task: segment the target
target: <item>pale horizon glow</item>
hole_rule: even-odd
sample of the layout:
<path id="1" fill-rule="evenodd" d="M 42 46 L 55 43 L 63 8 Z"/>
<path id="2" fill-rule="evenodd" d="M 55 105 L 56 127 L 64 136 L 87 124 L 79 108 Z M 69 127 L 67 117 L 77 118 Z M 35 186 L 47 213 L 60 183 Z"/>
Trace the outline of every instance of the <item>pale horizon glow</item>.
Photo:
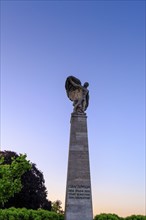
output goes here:
<path id="1" fill-rule="evenodd" d="M 70 115 L 72 111 L 72 104 L 67 97 L 64 85 L 67 77 L 73 75 L 80 79 L 82 83 L 89 82 L 90 101 L 87 113 L 90 164 L 94 215 L 102 213 L 114 213 L 122 217 L 134 214 L 146 215 L 145 204 L 145 99 L 145 1 L 52 1 L 15 1 L 1 1 L 1 130 L 1 150 L 10 150 L 19 153 L 26 153 L 29 160 L 37 165 L 38 169 L 43 172 L 48 193 L 48 197 L 50 201 L 61 200 L 64 207 L 67 170 L 69 137 L 70 133 Z"/>

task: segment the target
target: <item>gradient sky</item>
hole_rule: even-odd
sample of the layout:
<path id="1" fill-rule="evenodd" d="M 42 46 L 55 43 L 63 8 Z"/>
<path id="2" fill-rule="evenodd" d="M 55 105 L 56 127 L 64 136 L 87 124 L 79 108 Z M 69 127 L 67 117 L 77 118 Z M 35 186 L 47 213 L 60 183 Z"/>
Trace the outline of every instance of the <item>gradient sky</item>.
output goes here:
<path id="1" fill-rule="evenodd" d="M 59 199 L 63 202 L 64 207 L 70 127 L 70 115 L 72 111 L 72 103 L 67 97 L 64 86 L 67 76 L 73 75 L 80 79 L 82 83 L 89 81 L 90 103 L 87 110 L 88 120 L 88 132 L 91 176 L 93 200 L 94 214 L 104 213 L 115 213 L 121 216 L 127 216 L 133 214 L 145 214 L 145 104 L 145 0 L 113 1 L 14 1 L 3 1 L 1 3 L 1 150 L 10 150 L 20 153 L 26 153 L 29 159 L 43 172 L 48 193 L 48 198 L 52 201 Z"/>

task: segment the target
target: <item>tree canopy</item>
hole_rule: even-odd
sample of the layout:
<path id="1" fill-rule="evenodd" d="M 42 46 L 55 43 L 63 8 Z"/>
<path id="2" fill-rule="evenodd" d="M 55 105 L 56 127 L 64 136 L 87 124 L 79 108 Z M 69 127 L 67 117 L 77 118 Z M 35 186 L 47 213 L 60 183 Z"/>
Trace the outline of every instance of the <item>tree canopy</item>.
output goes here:
<path id="1" fill-rule="evenodd" d="M 43 175 L 43 173 L 39 170 L 37 168 L 35 164 L 34 163 L 30 163 L 31 165 L 31 169 L 26 171 L 21 177 L 21 181 L 22 187 L 20 192 L 14 194 L 14 196 L 10 198 L 9 199 L 4 205 L 4 208 L 14 207 L 18 208 L 22 208 L 24 207 L 30 209 L 35 209 L 42 208 L 47 210 L 51 210 L 51 203 L 47 198 L 47 191 L 45 185 L 45 181 Z M 1 151 L 0 154 L 0 156 L 4 158 L 3 164 L 12 164 L 13 159 L 11 158 L 15 158 L 15 159 L 19 157 L 17 153 L 10 151 Z"/>
<path id="2" fill-rule="evenodd" d="M 126 217 L 119 217 L 118 215 L 109 213 L 110 214 L 106 213 L 102 213 L 97 215 L 94 217 L 94 220 L 146 220 L 146 216 L 142 215 L 133 215 Z"/>
<path id="3" fill-rule="evenodd" d="M 0 154 L 0 205 L 2 206 L 16 193 L 20 192 L 22 188 L 21 180 L 21 176 L 28 170 L 31 168 L 30 162 L 26 160 L 26 155 L 21 155 L 16 158 L 12 158 L 12 160 L 11 164 L 4 164 L 4 156 L 3 158 Z"/>
<path id="4" fill-rule="evenodd" d="M 55 212 L 59 214 L 63 214 L 64 212 L 61 205 L 62 205 L 62 202 L 59 200 L 55 200 L 57 201 L 52 202 L 52 207 L 51 211 Z"/>

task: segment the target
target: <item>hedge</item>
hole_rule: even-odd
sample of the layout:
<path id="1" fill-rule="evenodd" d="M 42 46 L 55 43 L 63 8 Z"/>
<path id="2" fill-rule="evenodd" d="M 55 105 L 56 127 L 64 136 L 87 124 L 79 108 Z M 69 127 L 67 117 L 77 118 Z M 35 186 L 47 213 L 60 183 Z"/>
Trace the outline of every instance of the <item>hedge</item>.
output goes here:
<path id="1" fill-rule="evenodd" d="M 36 210 L 29 209 L 23 208 L 11 208 L 7 209 L 0 209 L 0 220 L 62 220 L 64 219 L 63 215 L 59 214 L 49 211 L 40 209 Z"/>
<path id="2" fill-rule="evenodd" d="M 64 215 L 62 214 L 57 214 L 57 213 L 41 209 L 35 210 L 23 208 L 10 208 L 8 209 L 0 209 L 0 220 L 64 220 Z M 94 219 L 95 220 L 146 220 L 146 216 L 140 215 L 134 215 L 123 218 L 115 214 L 108 214 L 102 213 L 100 214 L 95 216 Z"/>
<path id="3" fill-rule="evenodd" d="M 110 214 L 102 213 L 100 214 L 95 216 L 94 219 L 95 220 L 146 220 L 146 216 L 142 215 L 133 215 L 126 217 L 119 217 L 119 216 L 115 214 Z"/>

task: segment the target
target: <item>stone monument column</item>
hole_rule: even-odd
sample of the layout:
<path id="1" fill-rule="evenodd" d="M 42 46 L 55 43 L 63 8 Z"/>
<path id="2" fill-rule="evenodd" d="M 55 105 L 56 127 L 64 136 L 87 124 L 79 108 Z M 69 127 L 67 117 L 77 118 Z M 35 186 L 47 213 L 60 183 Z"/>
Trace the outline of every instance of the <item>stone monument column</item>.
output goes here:
<path id="1" fill-rule="evenodd" d="M 89 155 L 88 144 L 87 119 L 86 112 L 84 112 L 88 105 L 89 97 L 89 92 L 86 87 L 81 86 L 80 80 L 79 82 L 75 77 L 71 76 L 67 78 L 66 85 L 66 89 L 69 94 L 69 98 L 74 101 L 74 111 L 71 115 L 71 119 L 70 136 L 69 150 L 68 165 L 67 181 L 66 190 L 65 213 L 65 220 L 93 220 L 92 201 L 91 185 L 90 174 Z M 85 91 L 86 89 L 85 97 L 83 97 L 83 91 L 85 87 Z M 70 78 L 73 85 L 74 86 L 70 86 Z M 70 89 L 68 92 L 68 83 Z M 74 85 L 80 85 L 79 88 Z M 75 98 L 78 97 L 78 99 Z M 79 99 L 80 96 L 80 101 Z"/>

